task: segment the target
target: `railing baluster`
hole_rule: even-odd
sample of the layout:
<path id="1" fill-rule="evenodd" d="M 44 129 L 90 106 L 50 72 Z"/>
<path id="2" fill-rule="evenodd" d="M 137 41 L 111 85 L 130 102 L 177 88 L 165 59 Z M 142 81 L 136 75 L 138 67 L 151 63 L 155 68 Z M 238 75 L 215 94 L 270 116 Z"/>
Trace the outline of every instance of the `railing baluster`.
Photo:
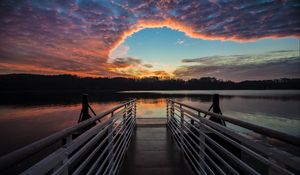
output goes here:
<path id="1" fill-rule="evenodd" d="M 72 135 L 73 134 L 69 135 L 65 138 L 65 143 L 64 147 L 66 148 L 70 146 L 72 141 Z M 65 164 L 68 160 L 69 155 L 68 154 L 70 153 L 66 152 L 65 155 L 65 157 L 62 163 L 63 164 Z M 68 165 L 64 170 L 62 174 L 64 175 L 68 175 L 69 169 Z M 57 170 L 59 168 L 58 166 Z"/>
<path id="2" fill-rule="evenodd" d="M 183 150 L 184 139 L 183 141 L 184 133 L 183 127 L 184 121 L 184 114 L 182 109 L 182 105 L 180 105 L 180 129 L 181 139 L 180 140 L 182 148 Z"/>
<path id="3" fill-rule="evenodd" d="M 113 159 L 114 155 L 113 148 L 114 150 L 113 135 L 113 120 L 111 120 L 110 124 L 109 122 L 108 133 L 109 137 L 108 138 L 108 148 L 109 146 L 108 152 L 112 152 L 109 156 L 108 162 L 114 161 Z M 111 113 L 111 118 L 114 118 L 114 112 Z M 112 166 L 113 168 L 113 162 L 112 165 L 111 164 L 109 168 L 108 166 L 109 170 Z"/>
<path id="4" fill-rule="evenodd" d="M 126 104 L 123 110 L 123 124 L 124 132 L 126 127 L 125 123 L 126 125 L 127 111 L 127 106 Z"/>
<path id="5" fill-rule="evenodd" d="M 166 102 L 167 106 L 166 104 L 166 110 L 167 122 L 168 124 L 169 118 L 169 100 L 167 98 Z"/>
<path id="6" fill-rule="evenodd" d="M 199 157 L 204 160 L 205 160 L 205 156 L 203 152 L 205 152 L 205 145 L 201 143 L 205 143 L 205 138 L 203 134 L 202 134 L 204 131 L 202 125 L 199 125 L 198 134 L 200 141 L 198 141 L 199 147 Z M 203 162 L 199 161 L 199 168 L 201 167 L 205 167 L 204 166 Z M 200 112 L 198 112 L 198 117 L 201 117 Z"/>
<path id="7" fill-rule="evenodd" d="M 137 107 L 137 105 L 135 101 L 134 103 L 134 117 L 136 120 Z"/>
<path id="8" fill-rule="evenodd" d="M 174 106 L 174 102 L 171 102 L 171 117 L 174 117 L 174 113 L 175 109 Z"/>

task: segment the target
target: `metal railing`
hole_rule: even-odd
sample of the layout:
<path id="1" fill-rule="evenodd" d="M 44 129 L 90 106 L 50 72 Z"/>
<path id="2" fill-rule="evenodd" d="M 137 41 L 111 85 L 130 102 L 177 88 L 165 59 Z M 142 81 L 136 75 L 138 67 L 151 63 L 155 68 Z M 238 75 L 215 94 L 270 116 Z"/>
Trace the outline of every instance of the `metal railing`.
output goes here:
<path id="1" fill-rule="evenodd" d="M 33 143 L 27 146 L 0 158 L 0 172 L 4 172 L 8 169 L 17 165 L 23 160 L 57 142 L 62 141 L 64 142 L 53 152 L 24 171 L 22 174 L 104 174 L 117 174 L 123 157 L 129 145 L 136 123 L 136 100 L 133 99 L 99 115 L 82 122 L 72 127 L 63 130 L 50 136 Z M 96 124 L 100 119 L 100 123 Z"/>
<path id="2" fill-rule="evenodd" d="M 239 133 L 235 130 L 212 121 L 208 117 L 215 117 L 225 121 L 226 124 L 232 124 L 259 134 L 267 138 L 271 138 L 281 142 L 287 143 L 295 148 L 299 150 L 299 138 L 266 128 L 225 116 L 206 111 L 169 99 L 167 102 L 167 125 L 169 130 L 172 134 L 174 139 L 178 144 L 195 174 L 300 174 L 300 158 L 293 154 L 278 149 L 268 144 L 259 142 L 244 134 Z"/>

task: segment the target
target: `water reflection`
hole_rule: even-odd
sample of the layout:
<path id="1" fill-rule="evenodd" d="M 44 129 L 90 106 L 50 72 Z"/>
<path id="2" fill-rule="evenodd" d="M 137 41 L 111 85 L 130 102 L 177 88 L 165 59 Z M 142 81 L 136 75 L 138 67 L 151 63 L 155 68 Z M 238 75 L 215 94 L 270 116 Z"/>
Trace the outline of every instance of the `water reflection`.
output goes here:
<path id="1" fill-rule="evenodd" d="M 18 96 L 6 97 L 7 101 L 2 101 L 0 105 L 0 138 L 2 141 L 0 147 L 0 156 L 32 142 L 65 128 L 76 124 L 78 119 L 81 108 L 81 94 L 74 94 L 64 96 L 38 95 Z M 262 96 L 260 91 L 251 96 L 250 91 L 243 95 L 240 91 L 237 95 L 231 91 L 226 95 L 220 96 L 220 104 L 223 114 L 243 120 L 261 125 L 284 132 L 298 136 L 300 136 L 300 100 L 298 91 L 291 91 L 281 94 L 277 91 L 268 92 L 265 94 L 274 94 L 270 95 Z M 137 117 L 142 118 L 160 118 L 166 116 L 166 99 L 171 98 L 184 103 L 203 109 L 208 109 L 211 104 L 211 95 L 216 91 L 202 95 L 193 91 L 181 93 L 171 93 L 171 90 L 166 93 L 135 93 L 131 92 L 127 93 L 103 94 L 90 94 L 90 103 L 97 114 L 109 109 L 123 101 L 132 98 L 137 98 Z"/>
<path id="2" fill-rule="evenodd" d="M 47 105 L 36 107 L 38 106 L 26 106 L 21 107 L 11 106 L 0 106 L 0 139 L 4 141 L 2 141 L 0 147 L 0 155 L 4 154 L 11 151 L 28 144 L 34 141 L 47 136 L 58 131 L 68 127 L 72 126 L 77 123 L 81 108 L 81 104 L 80 103 L 72 105 Z M 109 109 L 118 104 L 118 102 L 110 102 L 108 103 L 91 103 L 93 109 L 99 113 Z"/>
<path id="3" fill-rule="evenodd" d="M 160 98 L 158 99 L 138 99 L 137 102 L 137 117 L 140 118 L 161 118 L 166 117 L 166 99 L 164 98 Z"/>
<path id="4" fill-rule="evenodd" d="M 268 99 L 263 98 L 259 99 L 255 98 L 244 98 L 237 97 L 233 98 L 220 98 L 220 106 L 222 111 L 224 115 L 266 127 L 283 132 L 298 136 L 300 137 L 300 101 L 285 101 L 266 98 Z M 204 101 L 200 99 L 185 97 L 187 98 L 176 99 L 186 104 L 207 110 L 211 106 L 211 101 Z M 234 126 L 230 126 L 233 128 L 238 128 Z"/>

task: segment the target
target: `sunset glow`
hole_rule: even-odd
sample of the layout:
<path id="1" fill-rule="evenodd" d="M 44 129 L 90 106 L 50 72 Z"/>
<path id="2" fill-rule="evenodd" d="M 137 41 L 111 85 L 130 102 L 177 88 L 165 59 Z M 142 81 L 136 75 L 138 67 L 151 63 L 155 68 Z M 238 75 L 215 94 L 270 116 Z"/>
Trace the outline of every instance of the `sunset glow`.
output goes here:
<path id="1" fill-rule="evenodd" d="M 196 78 L 204 76 L 213 76 L 219 78 L 237 81 L 248 79 L 257 79 L 291 77 L 299 77 L 299 69 L 291 66 L 299 64 L 299 54 L 292 58 L 287 56 L 299 51 L 300 23 L 298 19 L 300 6 L 298 1 L 253 1 L 245 3 L 240 2 L 206 1 L 162 1 L 138 1 L 134 2 L 128 1 L 70 1 L 66 2 L 54 1 L 1 1 L 0 34 L 0 73 L 69 74 L 85 77 L 138 77 L 157 76 L 163 78 Z M 192 65 L 182 61 L 188 59 L 198 59 L 215 56 L 225 58 L 236 54 L 249 56 L 253 58 L 256 54 L 270 56 L 269 52 L 277 52 L 285 50 L 287 54 L 280 59 L 275 60 L 271 59 L 266 62 L 252 63 L 258 66 L 265 67 L 269 66 L 278 71 L 272 75 L 264 76 L 263 68 L 255 70 L 247 67 L 243 73 L 239 72 L 240 64 L 234 67 L 220 69 L 219 59 L 214 59 L 207 64 L 199 66 L 199 60 Z M 156 56 L 151 58 L 148 53 L 136 55 L 129 53 L 140 51 L 132 49 L 139 41 L 145 51 L 151 35 L 149 31 L 141 41 L 134 37 L 139 33 L 150 28 L 152 32 L 166 32 L 155 41 L 162 44 L 155 50 Z M 165 46 L 172 44 L 175 52 L 183 45 L 187 54 L 174 56 L 172 52 L 165 53 Z M 215 48 L 222 47 L 228 50 L 216 51 L 206 46 L 215 44 Z M 223 76 L 225 70 L 232 69 L 232 74 Z M 127 40 L 131 38 L 136 42 L 127 45 Z M 257 54 L 250 47 L 261 48 Z M 260 75 L 252 75 L 252 71 L 260 71 Z M 294 73 L 285 73 L 292 68 Z M 149 49 L 154 48 L 156 44 L 152 44 Z M 165 41 L 172 36 L 172 41 Z M 245 58 L 239 56 L 240 60 Z M 241 75 L 235 77 L 236 73 Z"/>

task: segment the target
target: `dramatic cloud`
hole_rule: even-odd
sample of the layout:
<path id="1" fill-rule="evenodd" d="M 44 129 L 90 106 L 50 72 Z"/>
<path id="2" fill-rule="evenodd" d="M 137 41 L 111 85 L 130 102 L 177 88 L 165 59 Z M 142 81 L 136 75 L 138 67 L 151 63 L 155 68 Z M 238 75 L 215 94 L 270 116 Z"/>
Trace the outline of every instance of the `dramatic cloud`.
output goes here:
<path id="1" fill-rule="evenodd" d="M 129 36 L 136 32 L 148 27 L 166 27 L 185 32 L 189 37 L 213 40 L 226 40 L 243 41 L 256 40 L 261 38 L 300 37 L 300 2 L 296 0 L 284 1 L 279 0 L 261 1 L 203 1 L 195 0 L 185 1 L 181 0 L 167 1 L 163 0 L 127 1 L 111 0 L 113 1 L 75 0 L 64 1 L 58 0 L 49 1 L 43 0 L 26 0 L 22 1 L 12 0 L 1 0 L 0 5 L 0 73 L 21 72 L 49 73 L 53 74 L 60 73 L 69 73 L 84 76 L 116 76 L 139 75 L 151 70 L 144 70 L 147 66 L 135 71 L 133 67 L 130 74 L 118 71 L 115 63 L 108 62 L 110 56 L 117 58 L 125 55 L 129 48 L 123 47 L 116 53 L 119 45 Z"/>
<path id="2" fill-rule="evenodd" d="M 206 76 L 217 77 L 222 79 L 238 81 L 242 80 L 251 79 L 270 79 L 286 77 L 300 78 L 300 55 L 298 50 L 283 50 L 281 51 L 269 52 L 264 54 L 242 55 L 219 56 L 203 57 L 204 58 L 186 59 L 182 60 L 183 63 L 188 64 L 180 67 L 175 70 L 174 73 L 176 76 L 187 79 L 189 78 Z"/>
<path id="3" fill-rule="evenodd" d="M 130 66 L 134 66 L 141 65 L 142 61 L 139 59 L 137 59 L 129 57 L 124 57 L 126 58 L 116 58 L 113 62 L 113 64 L 117 66 L 117 67 L 121 67 L 121 68 Z"/>
<path id="4" fill-rule="evenodd" d="M 123 58 L 117 58 L 113 60 L 111 68 L 112 71 L 119 74 L 131 77 L 138 77 L 153 76 L 157 76 L 163 78 L 169 77 L 171 76 L 167 73 L 163 71 L 158 71 L 152 70 L 153 66 L 152 65 L 147 63 L 145 65 L 142 60 L 130 57 L 125 57 Z"/>

